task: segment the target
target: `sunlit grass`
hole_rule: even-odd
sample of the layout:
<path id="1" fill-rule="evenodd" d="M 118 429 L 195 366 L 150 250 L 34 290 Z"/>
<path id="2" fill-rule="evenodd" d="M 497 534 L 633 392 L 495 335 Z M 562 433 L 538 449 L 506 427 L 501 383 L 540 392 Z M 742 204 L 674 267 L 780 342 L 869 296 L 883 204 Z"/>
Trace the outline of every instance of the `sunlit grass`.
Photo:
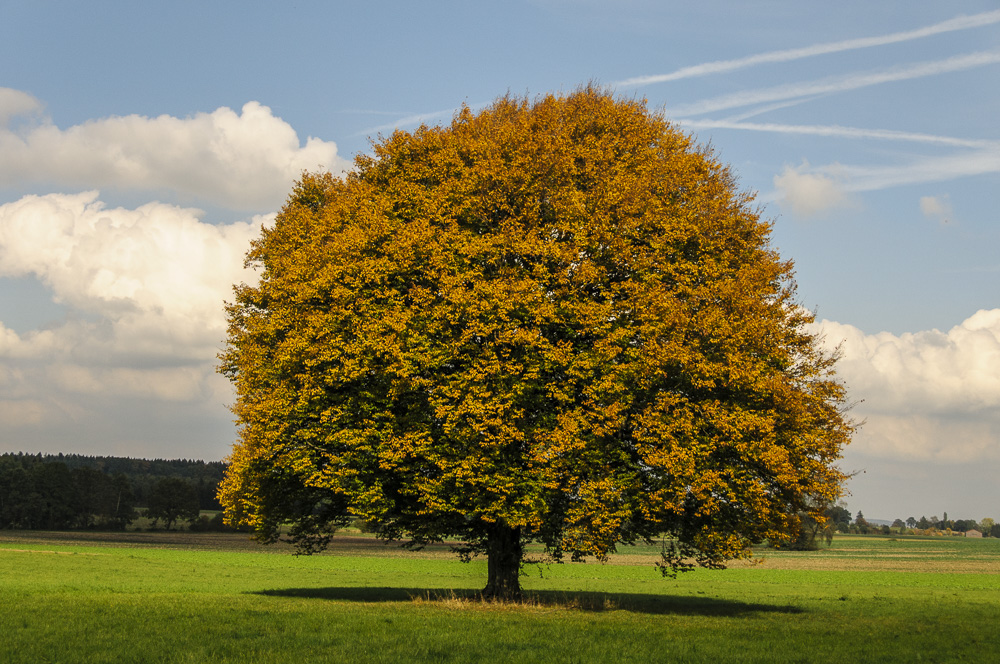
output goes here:
<path id="1" fill-rule="evenodd" d="M 115 543 L 32 538 L 0 534 L 0 662 L 335 662 L 339 661 L 544 662 L 750 662 L 987 661 L 1000 643 L 995 624 L 1000 608 L 1000 541 L 838 539 L 831 549 L 813 553 L 767 552 L 762 565 L 719 571 L 697 571 L 673 581 L 661 579 L 650 563 L 654 550 L 624 553 L 613 565 L 562 565 L 527 569 L 525 602 L 517 604 L 484 604 L 475 593 L 484 585 L 484 563 L 461 564 L 443 550 L 400 555 L 373 542 L 346 540 L 337 555 L 306 557 L 262 552 L 241 538 L 218 538 L 198 544 L 165 535 L 154 541 Z M 869 562 L 885 558 L 901 569 L 873 569 Z M 963 571 L 946 571 L 949 561 Z"/>

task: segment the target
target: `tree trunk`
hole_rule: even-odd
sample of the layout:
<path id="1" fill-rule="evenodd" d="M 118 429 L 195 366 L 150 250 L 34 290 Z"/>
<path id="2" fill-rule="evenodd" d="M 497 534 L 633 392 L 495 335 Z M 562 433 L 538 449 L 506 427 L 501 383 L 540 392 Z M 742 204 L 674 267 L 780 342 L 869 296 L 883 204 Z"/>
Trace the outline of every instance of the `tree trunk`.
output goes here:
<path id="1" fill-rule="evenodd" d="M 520 569 L 523 550 L 520 540 L 520 529 L 509 527 L 503 524 L 498 524 L 489 535 L 487 542 L 488 572 L 488 583 L 483 592 L 484 597 L 491 600 L 516 601 L 521 600 Z"/>

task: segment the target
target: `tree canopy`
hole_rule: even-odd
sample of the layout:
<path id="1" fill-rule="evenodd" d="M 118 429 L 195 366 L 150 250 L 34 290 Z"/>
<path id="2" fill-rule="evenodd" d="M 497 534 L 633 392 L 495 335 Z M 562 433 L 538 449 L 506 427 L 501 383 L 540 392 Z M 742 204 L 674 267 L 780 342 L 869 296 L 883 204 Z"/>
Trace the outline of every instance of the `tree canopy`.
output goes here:
<path id="1" fill-rule="evenodd" d="M 478 113 L 464 107 L 448 126 L 394 132 L 344 176 L 305 173 L 275 220 L 252 245 L 246 263 L 259 270 L 259 284 L 236 286 L 220 370 L 235 383 L 239 436 L 219 495 L 231 521 L 252 525 L 264 541 L 274 541 L 289 522 L 292 537 L 306 552 L 324 546 L 332 529 L 354 514 L 376 525 L 378 535 L 416 547 L 448 539 L 465 558 L 485 553 L 489 563 L 488 596 L 517 597 L 525 543 L 540 542 L 551 559 L 605 557 L 621 543 L 664 541 L 663 572 L 747 557 L 750 544 L 796 537 L 803 513 L 817 517 L 838 496 L 844 476 L 834 465 L 852 432 L 843 388 L 796 298 L 791 265 L 769 245 L 770 227 L 726 166 L 641 101 L 621 99 L 592 87 L 530 99 L 506 95 Z"/>

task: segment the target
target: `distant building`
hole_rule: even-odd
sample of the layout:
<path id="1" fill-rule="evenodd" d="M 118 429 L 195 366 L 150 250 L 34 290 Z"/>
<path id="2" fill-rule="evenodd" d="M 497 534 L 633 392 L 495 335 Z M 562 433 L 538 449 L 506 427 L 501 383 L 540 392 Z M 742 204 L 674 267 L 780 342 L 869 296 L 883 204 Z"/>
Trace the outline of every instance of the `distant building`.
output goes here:
<path id="1" fill-rule="evenodd" d="M 966 531 L 965 536 L 966 537 L 978 538 L 982 538 L 983 534 L 977 530 L 974 529 Z"/>

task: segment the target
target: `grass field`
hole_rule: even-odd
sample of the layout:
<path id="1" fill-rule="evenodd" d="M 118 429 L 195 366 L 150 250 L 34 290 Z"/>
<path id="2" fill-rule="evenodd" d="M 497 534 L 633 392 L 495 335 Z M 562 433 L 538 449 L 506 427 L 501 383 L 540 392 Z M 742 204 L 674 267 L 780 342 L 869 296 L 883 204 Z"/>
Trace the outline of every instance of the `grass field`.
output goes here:
<path id="1" fill-rule="evenodd" d="M 718 571 L 701 570 L 667 581 L 654 570 L 655 548 L 635 548 L 613 558 L 612 563 L 529 567 L 523 584 L 530 598 L 522 605 L 483 604 L 470 598 L 485 584 L 485 563 L 461 564 L 443 548 L 410 554 L 363 537 L 338 537 L 332 555 L 297 557 L 282 548 L 263 548 L 240 535 L 143 533 L 113 534 L 0 532 L 0 662 L 494 662 L 1000 662 L 1000 539 L 838 537 L 831 548 L 809 553 L 763 551 L 764 563 Z"/>

